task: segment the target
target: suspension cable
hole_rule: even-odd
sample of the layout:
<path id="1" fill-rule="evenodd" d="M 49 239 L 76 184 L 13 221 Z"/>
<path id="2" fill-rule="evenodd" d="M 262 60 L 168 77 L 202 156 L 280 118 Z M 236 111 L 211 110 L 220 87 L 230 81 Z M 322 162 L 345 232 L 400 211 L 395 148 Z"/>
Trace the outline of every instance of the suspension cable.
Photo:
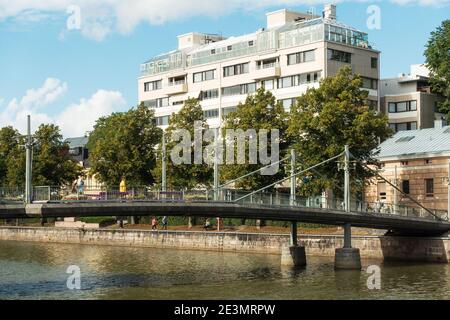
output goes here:
<path id="1" fill-rule="evenodd" d="M 269 188 L 274 186 L 287 180 L 297 176 L 303 173 L 313 169 L 331 161 L 336 159 L 340 157 L 345 153 L 343 152 L 333 157 L 328 159 L 308 168 L 291 175 L 273 183 L 269 185 L 252 192 L 237 199 L 233 202 L 237 202 L 255 194 Z"/>
<path id="2" fill-rule="evenodd" d="M 373 173 L 379 178 L 390 185 L 392 187 L 398 191 L 410 200 L 426 211 L 434 217 L 439 220 L 443 221 L 445 220 L 441 218 L 434 213 L 429 209 L 425 207 L 419 202 L 392 183 L 379 174 L 379 173 L 371 168 L 360 160 L 357 159 L 357 161 L 360 165 L 364 167 Z"/>

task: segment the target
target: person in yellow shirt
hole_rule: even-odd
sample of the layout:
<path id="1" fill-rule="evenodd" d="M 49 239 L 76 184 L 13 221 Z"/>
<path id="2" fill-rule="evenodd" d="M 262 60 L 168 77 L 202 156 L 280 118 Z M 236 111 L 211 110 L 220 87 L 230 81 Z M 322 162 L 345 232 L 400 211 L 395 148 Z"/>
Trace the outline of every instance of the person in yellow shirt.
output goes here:
<path id="1" fill-rule="evenodd" d="M 126 183 L 125 178 L 122 178 L 121 183 L 120 181 L 119 189 L 120 193 L 126 193 Z"/>

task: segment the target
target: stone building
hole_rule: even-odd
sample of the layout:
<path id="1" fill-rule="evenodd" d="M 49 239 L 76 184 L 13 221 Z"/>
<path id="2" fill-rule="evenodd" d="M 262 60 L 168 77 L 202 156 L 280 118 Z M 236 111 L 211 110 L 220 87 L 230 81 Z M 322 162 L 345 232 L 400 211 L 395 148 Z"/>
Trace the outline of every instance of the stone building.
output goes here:
<path id="1" fill-rule="evenodd" d="M 435 128 L 397 132 L 392 138 L 383 142 L 379 147 L 380 152 L 377 157 L 382 166 L 379 174 L 391 183 L 398 186 L 403 192 L 419 202 L 427 208 L 437 210 L 448 210 L 450 151 L 450 126 L 445 126 L 442 121 L 435 121 Z M 365 193 L 365 201 L 372 203 L 381 202 L 387 204 L 395 204 L 395 195 L 397 195 L 397 205 L 415 206 L 413 202 L 401 192 L 395 192 L 393 186 L 379 178 L 374 178 L 366 188 Z"/>

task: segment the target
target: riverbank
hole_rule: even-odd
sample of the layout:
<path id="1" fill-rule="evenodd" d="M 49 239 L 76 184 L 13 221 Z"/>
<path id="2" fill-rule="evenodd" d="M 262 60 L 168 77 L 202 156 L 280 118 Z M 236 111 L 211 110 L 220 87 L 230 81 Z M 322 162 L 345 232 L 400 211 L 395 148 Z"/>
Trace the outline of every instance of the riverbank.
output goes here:
<path id="1" fill-rule="evenodd" d="M 131 229 L 94 229 L 90 230 L 46 227 L 2 227 L 0 229 L 0 240 L 81 244 L 165 248 L 238 252 L 272 254 L 280 254 L 283 246 L 287 246 L 289 242 L 289 234 L 239 232 L 193 231 L 170 230 L 166 231 L 137 230 Z M 395 260 L 448 263 L 450 259 L 450 238 L 426 238 L 375 236 L 364 236 L 356 235 L 352 237 L 352 246 L 360 249 L 362 258 L 377 258 Z M 298 238 L 299 244 L 305 247 L 307 255 L 320 256 L 334 256 L 335 249 L 343 247 L 343 235 L 336 235 L 300 234 Z"/>

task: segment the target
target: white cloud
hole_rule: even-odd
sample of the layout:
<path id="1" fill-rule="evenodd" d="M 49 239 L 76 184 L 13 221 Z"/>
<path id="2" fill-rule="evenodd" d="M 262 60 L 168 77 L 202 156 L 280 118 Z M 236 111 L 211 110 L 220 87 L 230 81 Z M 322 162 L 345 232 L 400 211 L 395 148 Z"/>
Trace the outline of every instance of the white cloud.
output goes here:
<path id="1" fill-rule="evenodd" d="M 57 14 L 69 17 L 66 11 L 69 6 L 76 5 L 81 8 L 81 31 L 83 35 L 96 40 L 101 40 L 111 32 L 116 31 L 123 33 L 131 32 L 139 23 L 144 22 L 158 25 L 166 22 L 189 18 L 196 16 L 205 16 L 216 17 L 225 15 L 235 11 L 243 10 L 248 11 L 258 8 L 281 6 L 314 5 L 320 5 L 330 1 L 318 0 L 188 0 L 101 0 L 96 1 L 86 0 L 43 0 L 39 1 L 31 0 L 0 0 L 0 20 L 7 18 L 15 18 L 24 15 L 30 20 L 40 20 L 44 17 L 37 14 L 41 12 Z M 450 0 L 389 0 L 392 2 L 403 5 L 408 4 L 431 5 L 435 6 L 449 4 Z M 337 0 L 336 3 L 350 0 Z M 366 0 L 352 0 L 361 2 Z"/>
<path id="2" fill-rule="evenodd" d="M 56 122 L 60 127 L 65 137 L 83 135 L 86 131 L 91 131 L 96 120 L 102 116 L 108 115 L 125 107 L 126 103 L 120 92 L 112 91 L 98 90 L 89 100 L 83 99 L 77 104 L 72 104 L 62 111 L 55 119 Z"/>
<path id="3" fill-rule="evenodd" d="M 53 123 L 58 125 L 65 137 L 72 136 L 81 136 L 87 131 L 91 131 L 96 119 L 100 117 L 122 109 L 126 107 L 126 103 L 120 92 L 114 91 L 99 90 L 88 99 L 81 99 L 79 103 L 69 105 L 56 115 L 50 115 L 45 112 L 45 107 L 57 101 L 67 90 L 67 83 L 55 78 L 47 78 L 39 89 L 29 89 L 21 99 L 14 98 L 9 101 L 3 111 L 0 110 L 0 127 L 10 125 L 16 128 L 21 132 L 24 133 L 26 129 L 26 119 L 27 115 L 31 115 L 32 119 L 32 130 L 34 130 L 42 123 Z M 2 106 L 2 99 L 0 99 L 0 106 Z"/>

